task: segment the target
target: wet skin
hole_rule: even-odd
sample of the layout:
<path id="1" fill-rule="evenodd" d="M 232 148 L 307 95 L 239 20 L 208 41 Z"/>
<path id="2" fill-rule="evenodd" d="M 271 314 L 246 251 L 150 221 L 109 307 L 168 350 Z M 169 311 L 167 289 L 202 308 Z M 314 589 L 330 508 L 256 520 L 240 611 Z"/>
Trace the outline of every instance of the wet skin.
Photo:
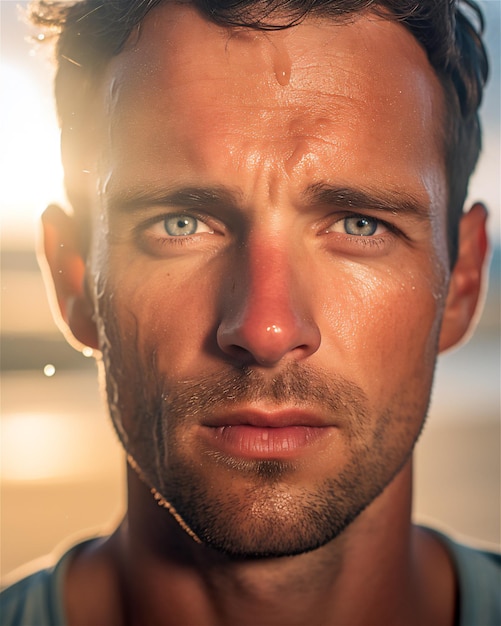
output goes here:
<path id="1" fill-rule="evenodd" d="M 86 269 L 96 338 L 88 340 L 102 351 L 111 414 L 131 461 L 143 480 L 173 506 L 201 541 L 234 555 L 292 554 L 310 550 L 331 540 L 378 496 L 408 460 L 426 414 L 437 350 L 455 343 L 466 329 L 452 314 L 440 329 L 450 275 L 446 240 L 446 188 L 442 129 L 443 99 L 441 88 L 420 46 L 402 26 L 367 15 L 345 25 L 311 19 L 288 31 L 262 33 L 223 29 L 205 21 L 187 6 L 160 6 L 145 19 L 140 32 L 109 65 L 96 100 L 100 151 L 83 157 L 95 226 Z"/>

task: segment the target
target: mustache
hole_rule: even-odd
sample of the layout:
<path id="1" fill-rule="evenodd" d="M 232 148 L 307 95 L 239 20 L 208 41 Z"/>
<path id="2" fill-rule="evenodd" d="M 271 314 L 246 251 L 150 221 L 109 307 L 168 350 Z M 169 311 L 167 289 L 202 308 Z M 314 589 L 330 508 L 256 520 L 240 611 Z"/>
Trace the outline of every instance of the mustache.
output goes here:
<path id="1" fill-rule="evenodd" d="M 243 404 L 262 403 L 293 406 L 316 405 L 326 411 L 344 415 L 356 423 L 362 422 L 367 412 L 368 398 L 358 385 L 338 375 L 328 374 L 310 366 L 291 363 L 284 369 L 270 377 L 255 369 L 248 367 L 243 367 L 237 370 L 221 371 L 201 377 L 179 381 L 167 391 L 163 391 L 161 395 L 163 410 L 170 414 L 174 413 L 180 417 L 196 417 L 201 414 L 216 412 L 220 409 Z"/>

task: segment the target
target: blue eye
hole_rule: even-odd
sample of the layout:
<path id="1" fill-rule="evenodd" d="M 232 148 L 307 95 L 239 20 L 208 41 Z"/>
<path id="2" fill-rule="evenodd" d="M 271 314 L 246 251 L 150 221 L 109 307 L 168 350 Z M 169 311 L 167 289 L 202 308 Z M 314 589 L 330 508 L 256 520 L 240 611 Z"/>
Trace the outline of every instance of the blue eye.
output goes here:
<path id="1" fill-rule="evenodd" d="M 324 232 L 331 233 L 337 233 L 352 236 L 366 238 L 370 238 L 374 236 L 379 236 L 386 232 L 388 228 L 386 224 L 378 219 L 367 215 L 354 214 L 336 219 Z"/>
<path id="2" fill-rule="evenodd" d="M 187 236 L 195 234 L 197 232 L 198 224 L 198 220 L 192 216 L 175 215 L 164 219 L 163 223 L 166 232 L 171 236 Z"/>
<path id="3" fill-rule="evenodd" d="M 344 228 L 347 234 L 358 236 L 370 236 L 375 234 L 378 228 L 379 223 L 377 219 L 365 216 L 355 216 L 351 217 L 346 217 L 343 221 Z"/>
<path id="4" fill-rule="evenodd" d="M 164 216 L 148 226 L 146 233 L 152 236 L 158 241 L 171 241 L 172 244 L 176 239 L 178 243 L 185 240 L 190 242 L 193 236 L 198 241 L 200 236 L 210 234 L 214 234 L 214 230 L 202 219 L 188 213 L 173 213 Z"/>

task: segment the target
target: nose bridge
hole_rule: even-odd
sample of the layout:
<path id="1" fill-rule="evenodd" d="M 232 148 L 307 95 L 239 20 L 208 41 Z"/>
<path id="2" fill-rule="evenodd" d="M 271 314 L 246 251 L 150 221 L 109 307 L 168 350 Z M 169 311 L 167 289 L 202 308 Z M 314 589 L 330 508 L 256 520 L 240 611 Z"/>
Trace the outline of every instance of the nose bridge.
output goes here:
<path id="1" fill-rule="evenodd" d="M 251 242 L 246 248 L 244 273 L 245 279 L 241 284 L 242 290 L 242 313 L 245 318 L 253 318 L 267 320 L 272 325 L 281 326 L 287 316 L 293 314 L 291 287 L 293 271 L 291 265 L 290 253 L 287 247 L 276 242 Z"/>
<path id="2" fill-rule="evenodd" d="M 218 334 L 219 345 L 225 352 L 248 362 L 252 360 L 263 366 L 274 365 L 287 355 L 293 354 L 295 358 L 301 358 L 317 350 L 320 340 L 320 335 L 312 317 L 308 295 L 302 287 L 294 256 L 293 246 L 285 236 L 270 238 L 255 236 L 249 238 L 235 265 L 232 282 L 234 287 L 226 302 Z"/>

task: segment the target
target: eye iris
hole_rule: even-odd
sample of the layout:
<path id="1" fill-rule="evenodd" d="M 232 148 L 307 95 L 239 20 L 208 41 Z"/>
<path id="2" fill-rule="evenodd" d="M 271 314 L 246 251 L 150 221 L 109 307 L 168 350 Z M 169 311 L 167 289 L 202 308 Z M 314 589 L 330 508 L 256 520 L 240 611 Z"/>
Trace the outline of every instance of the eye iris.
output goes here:
<path id="1" fill-rule="evenodd" d="M 346 232 L 351 235 L 362 236 L 368 236 L 372 235 L 376 232 L 377 228 L 377 220 L 373 218 L 362 216 L 352 217 L 346 218 L 344 223 L 345 225 Z"/>
<path id="2" fill-rule="evenodd" d="M 172 236 L 185 236 L 194 234 L 197 229 L 197 222 L 196 218 L 185 216 L 174 216 L 165 219 L 164 222 L 165 228 L 167 233 Z"/>

